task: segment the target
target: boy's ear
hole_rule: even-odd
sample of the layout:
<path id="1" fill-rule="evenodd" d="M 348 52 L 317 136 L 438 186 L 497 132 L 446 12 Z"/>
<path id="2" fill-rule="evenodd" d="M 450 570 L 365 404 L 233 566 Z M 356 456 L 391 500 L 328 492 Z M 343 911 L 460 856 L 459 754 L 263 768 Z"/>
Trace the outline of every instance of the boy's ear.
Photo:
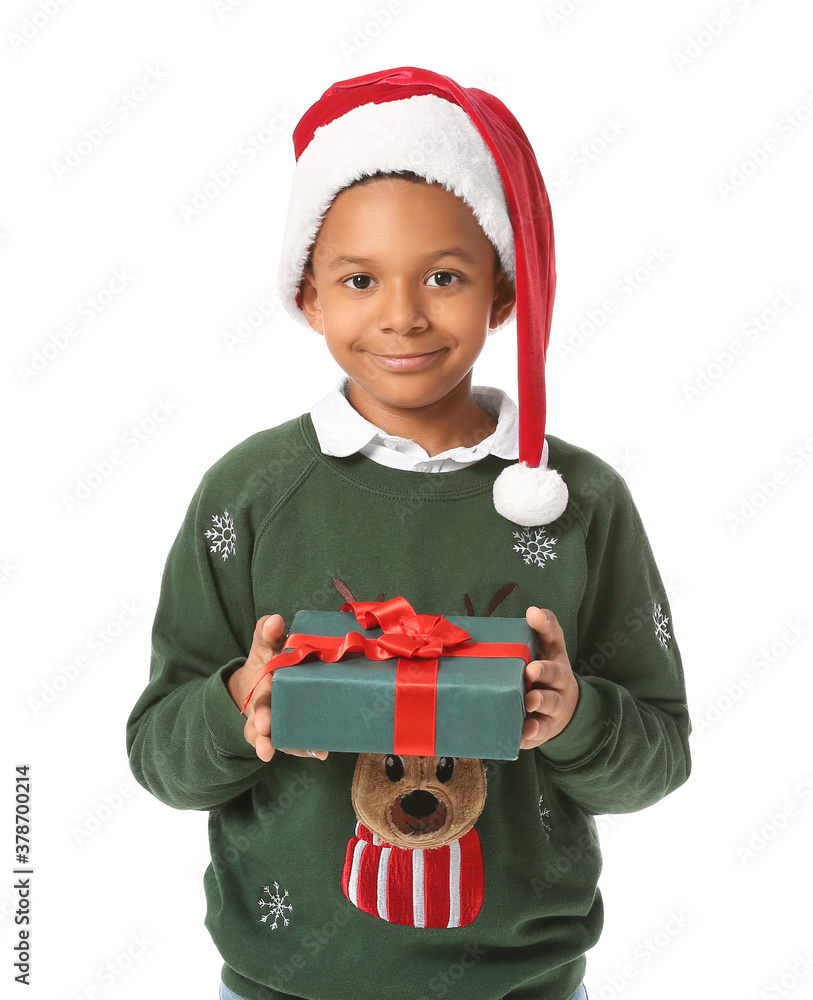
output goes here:
<path id="1" fill-rule="evenodd" d="M 319 334 L 323 334 L 322 317 L 321 308 L 317 291 L 312 274 L 307 271 L 305 271 L 301 287 L 301 296 L 302 308 L 311 327 Z"/>
<path id="2" fill-rule="evenodd" d="M 500 267 L 497 275 L 495 291 L 489 323 L 489 329 L 495 329 L 508 320 L 516 300 L 516 293 L 514 284 Z"/>

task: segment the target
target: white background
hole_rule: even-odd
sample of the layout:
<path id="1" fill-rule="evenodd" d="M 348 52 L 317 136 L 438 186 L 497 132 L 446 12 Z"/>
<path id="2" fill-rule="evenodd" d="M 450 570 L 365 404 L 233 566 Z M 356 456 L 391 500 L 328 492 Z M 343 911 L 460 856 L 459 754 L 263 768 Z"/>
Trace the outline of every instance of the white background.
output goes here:
<path id="1" fill-rule="evenodd" d="M 333 81 L 399 65 L 424 66 L 499 95 L 529 133 L 553 199 L 559 281 L 548 375 L 548 429 L 618 465 L 631 486 L 669 590 L 694 721 L 694 772 L 687 786 L 643 813 L 604 820 L 606 930 L 589 958 L 587 984 L 593 999 L 810 997 L 810 862 L 813 807 L 810 725 L 811 531 L 807 515 L 813 479 L 810 191 L 813 133 L 810 7 L 802 0 L 654 3 L 638 0 L 485 4 L 420 0 L 290 3 L 136 0 L 6 0 L 0 15 L 2 351 L 3 469 L 0 589 L 6 686 L 2 714 L 5 792 L 0 788 L 0 991 L 44 999 L 215 998 L 220 962 L 203 926 L 206 816 L 169 810 L 134 783 L 124 751 L 125 719 L 147 680 L 150 626 L 165 556 L 201 474 L 246 435 L 296 415 L 332 388 L 338 375 L 319 338 L 295 326 L 272 301 L 293 158 L 290 134 L 294 123 Z M 29 991 L 14 983 L 13 773 L 23 763 L 31 765 L 33 812 L 33 976 Z M 492 339 L 475 380 L 516 390 L 511 333 Z M 270 316 L 254 328 L 247 324 L 256 300 L 271 300 Z M 223 191 L 210 181 L 232 159 L 240 169 Z M 244 143 L 261 134 L 266 141 L 250 160 Z M 197 192 L 201 211 L 183 217 Z"/>

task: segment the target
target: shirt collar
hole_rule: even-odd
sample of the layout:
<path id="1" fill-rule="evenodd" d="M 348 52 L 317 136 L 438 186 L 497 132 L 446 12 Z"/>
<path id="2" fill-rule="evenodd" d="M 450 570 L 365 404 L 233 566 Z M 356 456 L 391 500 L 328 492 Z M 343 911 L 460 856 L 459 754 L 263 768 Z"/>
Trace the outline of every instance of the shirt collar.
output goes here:
<path id="1" fill-rule="evenodd" d="M 361 451 L 371 444 L 387 439 L 391 442 L 406 441 L 387 434 L 368 421 L 351 406 L 345 394 L 348 381 L 345 377 L 335 389 L 312 408 L 310 414 L 321 450 L 324 454 L 336 457 L 347 457 Z M 515 461 L 518 457 L 518 410 L 512 399 L 500 389 L 476 385 L 472 390 L 477 403 L 497 417 L 497 426 L 493 434 L 478 444 L 470 448 L 458 447 L 442 454 L 470 461 L 490 455 L 503 459 Z M 408 445 L 414 450 L 417 446 L 411 440 Z"/>

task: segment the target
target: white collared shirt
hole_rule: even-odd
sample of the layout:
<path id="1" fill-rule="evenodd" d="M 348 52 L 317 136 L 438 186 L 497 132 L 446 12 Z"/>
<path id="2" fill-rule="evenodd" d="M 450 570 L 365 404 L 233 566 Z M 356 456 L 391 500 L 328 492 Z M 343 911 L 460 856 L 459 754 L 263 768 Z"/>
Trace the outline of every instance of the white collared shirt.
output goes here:
<path id="1" fill-rule="evenodd" d="M 369 422 L 351 406 L 346 395 L 347 379 L 343 379 L 333 392 L 318 402 L 310 412 L 320 448 L 324 454 L 336 457 L 346 457 L 359 453 L 384 466 L 408 471 L 427 472 L 447 472 L 466 467 L 490 455 L 515 462 L 518 457 L 518 410 L 512 399 L 500 389 L 478 386 L 473 387 L 472 392 L 478 405 L 497 418 L 497 426 L 494 432 L 474 446 L 453 448 L 432 456 L 412 440 L 388 434 Z"/>

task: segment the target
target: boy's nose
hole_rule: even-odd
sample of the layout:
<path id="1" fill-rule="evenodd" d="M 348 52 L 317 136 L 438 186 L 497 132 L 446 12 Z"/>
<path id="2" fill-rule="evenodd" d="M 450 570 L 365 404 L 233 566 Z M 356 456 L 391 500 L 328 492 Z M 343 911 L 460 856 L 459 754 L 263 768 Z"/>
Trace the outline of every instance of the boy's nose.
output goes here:
<path id="1" fill-rule="evenodd" d="M 424 301 L 420 293 L 405 283 L 398 283 L 382 289 L 379 298 L 380 307 L 378 319 L 379 328 L 385 332 L 391 332 L 402 335 L 420 332 L 426 329 L 429 322 Z"/>

